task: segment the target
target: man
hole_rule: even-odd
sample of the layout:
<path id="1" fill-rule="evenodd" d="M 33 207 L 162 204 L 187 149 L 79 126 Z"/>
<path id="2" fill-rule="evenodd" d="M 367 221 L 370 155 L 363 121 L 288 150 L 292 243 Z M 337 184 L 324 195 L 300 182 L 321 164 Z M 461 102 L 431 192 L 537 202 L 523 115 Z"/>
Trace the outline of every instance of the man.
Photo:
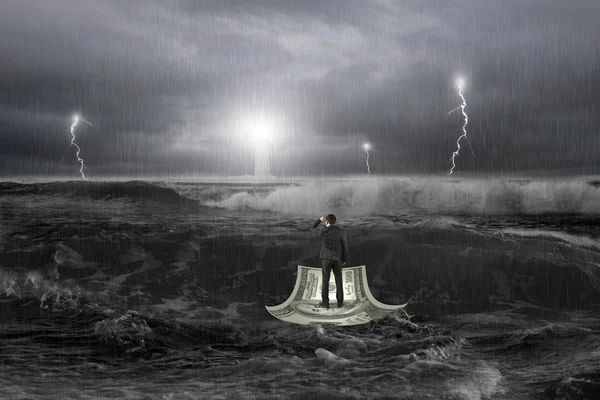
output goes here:
<path id="1" fill-rule="evenodd" d="M 322 221 L 326 221 L 326 227 L 322 229 L 320 234 L 323 244 L 319 257 L 322 261 L 322 301 L 319 306 L 329 309 L 329 292 L 328 288 L 331 272 L 333 269 L 336 285 L 336 295 L 338 307 L 343 307 L 343 301 L 342 264 L 346 265 L 347 255 L 347 245 L 346 234 L 344 230 L 336 225 L 336 216 L 332 214 L 319 218 L 313 225 L 313 228 L 317 228 Z"/>

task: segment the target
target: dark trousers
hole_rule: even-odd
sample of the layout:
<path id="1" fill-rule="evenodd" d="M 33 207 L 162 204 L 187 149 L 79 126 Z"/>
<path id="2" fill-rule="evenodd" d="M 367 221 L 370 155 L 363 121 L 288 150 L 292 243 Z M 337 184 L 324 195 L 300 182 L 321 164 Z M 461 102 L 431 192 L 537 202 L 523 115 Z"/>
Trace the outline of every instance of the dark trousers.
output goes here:
<path id="1" fill-rule="evenodd" d="M 329 282 L 332 269 L 334 274 L 336 285 L 336 291 L 337 289 L 336 297 L 339 304 L 343 302 L 344 297 L 342 277 L 342 264 L 340 260 L 330 260 L 322 259 L 322 275 L 323 279 L 322 286 L 322 300 L 324 304 L 329 305 Z"/>

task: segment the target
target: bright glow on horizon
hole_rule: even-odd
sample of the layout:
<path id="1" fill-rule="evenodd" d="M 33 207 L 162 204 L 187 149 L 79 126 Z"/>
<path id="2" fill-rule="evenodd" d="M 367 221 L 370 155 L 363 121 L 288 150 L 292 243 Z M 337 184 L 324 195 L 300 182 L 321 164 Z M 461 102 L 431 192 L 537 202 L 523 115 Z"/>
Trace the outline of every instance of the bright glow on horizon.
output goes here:
<path id="1" fill-rule="evenodd" d="M 240 121 L 241 134 L 249 139 L 254 149 L 254 160 L 255 164 L 254 173 L 254 177 L 271 177 L 270 167 L 271 157 L 271 149 L 280 133 L 281 127 L 274 118 L 270 115 L 262 113 L 253 113 L 248 115 Z"/>
<path id="2" fill-rule="evenodd" d="M 369 143 L 364 143 L 363 147 L 365 151 L 366 151 L 370 150 L 371 146 Z"/>
<path id="3" fill-rule="evenodd" d="M 254 145 L 258 145 L 269 146 L 275 142 L 276 136 L 279 132 L 278 131 L 277 125 L 274 120 L 262 114 L 256 114 L 258 115 L 247 116 L 242 122 L 242 130 L 245 136 L 249 138 Z"/>
<path id="4" fill-rule="evenodd" d="M 254 122 L 253 126 L 250 127 L 252 137 L 254 142 L 258 144 L 269 144 L 272 140 L 272 131 L 271 127 L 266 121 L 261 119 Z"/>
<path id="5" fill-rule="evenodd" d="M 284 115 L 277 111 L 265 108 L 253 109 L 255 110 L 247 109 L 242 111 L 238 111 L 230 117 L 231 124 L 229 129 L 233 137 L 242 144 L 255 148 L 261 146 L 273 147 L 281 143 L 293 128 L 287 122 Z"/>

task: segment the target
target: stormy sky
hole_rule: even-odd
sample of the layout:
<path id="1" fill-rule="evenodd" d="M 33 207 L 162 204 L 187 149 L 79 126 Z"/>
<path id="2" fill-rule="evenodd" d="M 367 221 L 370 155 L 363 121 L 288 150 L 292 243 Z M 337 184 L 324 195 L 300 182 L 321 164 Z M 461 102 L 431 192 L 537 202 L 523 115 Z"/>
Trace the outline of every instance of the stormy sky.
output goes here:
<path id="1" fill-rule="evenodd" d="M 560 175 L 600 173 L 600 6 L 599 0 L 412 0 L 408 1 L 358 0 L 322 1 L 243 0 L 237 1 L 131 1 L 3 0 L 0 5 L 0 175 L 4 177 L 33 175 L 79 177 L 69 129 L 76 112 L 95 126 L 80 125 L 76 131 L 89 176 L 236 175 L 253 173 L 252 131 L 260 121 L 267 121 L 272 132 L 272 172 L 278 176 L 357 174 L 365 173 L 363 142 L 371 142 L 370 166 L 373 174 L 447 174 L 462 124 L 460 112 L 445 114 L 460 104 L 455 80 L 461 75 L 466 80 L 464 91 L 469 119 L 468 129 L 473 155 L 464 141 L 454 174 L 531 174 Z"/>

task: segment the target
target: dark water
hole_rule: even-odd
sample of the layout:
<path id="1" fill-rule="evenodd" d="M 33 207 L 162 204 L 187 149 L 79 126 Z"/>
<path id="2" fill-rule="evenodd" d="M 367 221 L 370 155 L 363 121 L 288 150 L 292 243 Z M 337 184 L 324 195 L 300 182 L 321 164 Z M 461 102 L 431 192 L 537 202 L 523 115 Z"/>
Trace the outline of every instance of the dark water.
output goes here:
<path id="1" fill-rule="evenodd" d="M 600 240 L 600 189 L 592 183 L 572 181 L 457 181 L 387 178 L 368 180 L 311 180 L 288 182 L 101 182 L 1 183 L 0 192 L 0 399 L 79 398 L 184 399 L 188 398 L 421 399 L 600 398 Z M 263 306 L 282 303 L 293 289 L 297 264 L 318 265 L 319 240 L 309 228 L 315 218 L 333 211 L 348 233 L 351 265 L 366 265 L 371 289 L 377 299 L 388 304 L 409 303 L 410 322 L 403 313 L 375 323 L 349 328 L 290 326 L 270 317 Z"/>

